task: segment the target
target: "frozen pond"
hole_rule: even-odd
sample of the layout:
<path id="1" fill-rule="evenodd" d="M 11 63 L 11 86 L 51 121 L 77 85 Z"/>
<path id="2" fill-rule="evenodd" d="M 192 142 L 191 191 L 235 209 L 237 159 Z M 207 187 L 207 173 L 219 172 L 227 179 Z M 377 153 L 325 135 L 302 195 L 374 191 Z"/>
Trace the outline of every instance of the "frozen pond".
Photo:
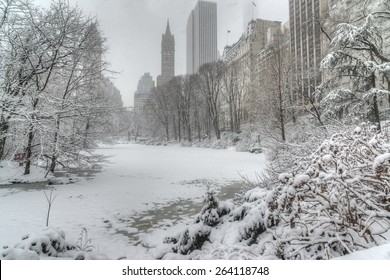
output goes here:
<path id="1" fill-rule="evenodd" d="M 121 218 L 120 222 L 127 224 L 129 228 L 134 228 L 135 232 L 130 232 L 118 230 L 117 232 L 126 236 L 129 237 L 130 244 L 147 246 L 147 244 L 142 243 L 141 236 L 150 232 L 157 228 L 166 228 L 171 226 L 186 219 L 189 220 L 199 213 L 204 205 L 202 199 L 187 199 L 185 200 L 181 200 L 163 205 L 157 205 L 155 209 L 153 209 L 138 213 L 126 219 Z M 220 200 L 234 199 L 235 195 L 241 192 L 245 189 L 243 182 L 235 182 L 225 183 L 221 186 L 215 186 L 216 194 Z M 107 220 L 108 227 L 111 227 L 110 222 Z M 210 185 L 210 182 L 204 182 L 205 185 Z"/>
<path id="2" fill-rule="evenodd" d="M 106 164 L 100 172 L 83 177 L 75 184 L 48 187 L 56 196 L 50 217 L 50 226 L 59 227 L 65 231 L 69 240 L 76 241 L 82 227 L 86 227 L 93 244 L 98 250 L 112 258 L 124 257 L 145 259 L 151 257 L 148 253 L 147 234 L 156 229 L 167 229 L 174 224 L 185 220 L 198 213 L 203 205 L 202 199 L 208 188 L 214 188 L 222 199 L 231 198 L 241 189 L 242 175 L 254 179 L 257 173 L 261 171 L 265 163 L 264 156 L 237 152 L 230 150 L 217 150 L 197 148 L 184 148 L 176 146 L 161 147 L 130 144 L 123 145 L 105 146 L 97 150 L 98 153 L 110 156 L 110 163 Z M 14 244 L 25 234 L 41 230 L 45 225 L 47 205 L 43 190 L 48 188 L 41 184 L 35 185 L 0 187 L 0 246 Z"/>

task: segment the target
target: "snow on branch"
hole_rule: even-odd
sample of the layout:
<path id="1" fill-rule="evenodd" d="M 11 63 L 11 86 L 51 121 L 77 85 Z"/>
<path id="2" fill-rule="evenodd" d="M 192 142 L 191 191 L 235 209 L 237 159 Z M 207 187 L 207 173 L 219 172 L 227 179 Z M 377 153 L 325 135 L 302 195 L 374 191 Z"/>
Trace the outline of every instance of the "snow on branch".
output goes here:
<path id="1" fill-rule="evenodd" d="M 334 38 L 331 43 L 331 46 L 335 49 L 342 49 L 347 48 L 362 47 L 367 46 L 367 41 L 379 42 L 381 37 L 381 32 L 379 28 L 374 23 L 375 19 L 372 15 L 368 15 L 365 22 L 362 27 L 357 27 L 353 25 L 345 23 L 339 24 L 338 27 L 339 28 Z"/>

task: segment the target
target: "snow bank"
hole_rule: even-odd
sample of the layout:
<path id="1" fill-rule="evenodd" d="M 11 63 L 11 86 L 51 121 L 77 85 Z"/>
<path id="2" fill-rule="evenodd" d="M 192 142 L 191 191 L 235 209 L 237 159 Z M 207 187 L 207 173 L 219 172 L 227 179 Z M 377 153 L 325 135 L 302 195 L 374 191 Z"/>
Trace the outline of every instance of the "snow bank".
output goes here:
<path id="1" fill-rule="evenodd" d="M 335 258 L 333 259 L 336 260 L 390 260 L 390 244 L 387 244 L 383 245 L 364 250 L 358 251 L 341 257 Z"/>

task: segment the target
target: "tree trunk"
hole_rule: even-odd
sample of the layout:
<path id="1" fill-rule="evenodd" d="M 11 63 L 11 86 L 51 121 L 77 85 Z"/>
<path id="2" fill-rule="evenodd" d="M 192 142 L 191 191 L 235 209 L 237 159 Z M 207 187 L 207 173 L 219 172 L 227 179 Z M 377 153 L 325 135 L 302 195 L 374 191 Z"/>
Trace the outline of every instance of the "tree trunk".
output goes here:
<path id="1" fill-rule="evenodd" d="M 181 139 L 181 120 L 180 111 L 178 111 L 178 140 L 180 143 Z"/>
<path id="2" fill-rule="evenodd" d="M 378 130 L 381 131 L 380 115 L 378 103 L 377 94 L 375 93 L 373 97 L 373 108 L 374 120 L 377 124 Z M 375 73 L 372 73 L 371 76 L 371 83 L 370 87 L 371 89 L 376 87 L 376 80 Z"/>
<path id="3" fill-rule="evenodd" d="M 285 132 L 285 122 L 284 118 L 283 101 L 282 92 L 280 88 L 279 89 L 279 93 L 278 91 L 279 97 L 279 116 L 281 132 L 282 141 L 284 142 L 286 141 Z"/>
<path id="4" fill-rule="evenodd" d="M 221 136 L 220 130 L 219 128 L 219 124 L 218 109 L 215 103 L 213 106 L 213 117 L 212 119 L 215 133 L 217 140 L 220 140 Z"/>
<path id="5" fill-rule="evenodd" d="M 165 123 L 163 124 L 165 129 L 166 137 L 166 141 L 169 141 L 170 140 L 169 129 L 169 121 L 168 117 L 165 117 Z"/>
<path id="6" fill-rule="evenodd" d="M 7 121 L 2 117 L 0 121 L 0 160 L 3 159 L 5 150 L 6 139 L 6 135 L 9 128 L 9 125 Z"/>
<path id="7" fill-rule="evenodd" d="M 377 124 L 379 132 L 380 131 L 381 131 L 380 115 L 379 110 L 377 96 L 377 95 L 375 92 L 373 99 L 373 105 L 375 121 Z"/>
<path id="8" fill-rule="evenodd" d="M 173 125 L 174 139 L 177 141 L 178 138 L 177 127 L 175 114 L 172 114 L 173 121 Z"/>
<path id="9" fill-rule="evenodd" d="M 32 155 L 32 151 L 33 135 L 34 131 L 33 124 L 31 123 L 29 128 L 28 139 L 28 143 L 26 149 L 26 164 L 25 168 L 24 175 L 29 175 L 30 173 L 31 161 Z"/>
<path id="10" fill-rule="evenodd" d="M 229 97 L 229 106 L 230 122 L 230 131 L 233 132 L 235 131 L 234 126 L 235 128 L 234 123 L 234 119 L 233 106 L 231 97 Z"/>
<path id="11" fill-rule="evenodd" d="M 187 133 L 188 141 L 191 142 L 192 142 L 191 127 L 190 123 L 188 123 L 187 129 Z"/>
<path id="12" fill-rule="evenodd" d="M 83 140 L 83 148 L 85 149 L 89 148 L 87 147 L 88 145 L 87 141 L 88 137 L 88 133 L 90 126 L 89 118 L 87 118 L 87 121 L 85 130 Z"/>
<path id="13" fill-rule="evenodd" d="M 57 157 L 56 152 L 57 149 L 56 149 L 58 142 L 58 134 L 60 126 L 60 123 L 59 116 L 57 116 L 56 126 L 56 130 L 54 134 L 53 149 L 51 158 L 51 162 L 49 170 L 50 172 L 54 173 L 56 165 L 56 161 Z"/>
<path id="14" fill-rule="evenodd" d="M 210 112 L 207 112 L 206 128 L 207 134 L 210 141 L 211 139 L 211 119 Z"/>
<path id="15" fill-rule="evenodd" d="M 196 112 L 195 121 L 195 125 L 197 132 L 199 142 L 201 142 L 201 128 L 200 123 L 199 114 L 200 113 Z"/>
<path id="16" fill-rule="evenodd" d="M 169 133 L 169 128 L 167 124 L 165 127 L 166 138 L 167 142 L 170 140 Z"/>
<path id="17" fill-rule="evenodd" d="M 26 149 L 26 163 L 24 175 L 28 175 L 30 174 L 30 170 L 32 157 L 32 147 L 34 135 L 34 123 L 33 123 L 36 118 L 36 117 L 33 113 L 32 118 L 33 121 L 30 123 L 28 137 L 28 141 Z M 33 112 L 34 112 L 38 104 L 39 100 L 40 99 L 35 99 L 32 106 Z"/>
<path id="18" fill-rule="evenodd" d="M 214 128 L 217 140 L 220 140 L 221 138 L 220 130 L 219 128 L 219 124 L 218 117 L 215 117 L 213 121 Z"/>
<path id="19" fill-rule="evenodd" d="M 234 123 L 234 131 L 235 133 L 239 133 L 240 132 L 239 115 L 238 115 L 239 113 L 237 109 L 237 107 L 235 103 L 233 105 L 233 109 L 234 115 L 233 113 Z"/>

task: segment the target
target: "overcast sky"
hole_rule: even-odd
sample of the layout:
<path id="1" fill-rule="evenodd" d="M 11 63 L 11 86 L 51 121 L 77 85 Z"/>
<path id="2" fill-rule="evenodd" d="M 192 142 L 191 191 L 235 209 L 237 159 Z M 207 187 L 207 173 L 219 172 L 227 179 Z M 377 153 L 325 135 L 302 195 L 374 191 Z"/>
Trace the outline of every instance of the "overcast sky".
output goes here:
<path id="1" fill-rule="evenodd" d="M 191 10 L 195 7 L 197 0 L 68 0 L 72 3 L 78 3 L 85 13 L 98 18 L 109 48 L 107 59 L 110 63 L 112 70 L 119 72 L 113 80 L 115 84 L 121 92 L 125 106 L 133 106 L 133 94 L 136 90 L 139 78 L 146 72 L 150 72 L 155 81 L 161 70 L 160 59 L 161 34 L 165 32 L 167 17 L 170 21 L 171 30 L 175 37 L 175 71 L 176 75 L 185 74 L 186 36 L 185 32 L 187 20 Z M 252 5 L 252 0 L 213 0 L 217 2 L 218 20 L 218 48 L 221 54 L 227 42 L 227 30 L 231 31 L 228 39 L 230 44 L 238 40 L 252 16 L 252 6 L 254 18 L 260 18 L 285 22 L 288 20 L 288 0 L 254 0 L 256 7 Z M 38 5 L 47 6 L 50 0 L 35 0 Z"/>

